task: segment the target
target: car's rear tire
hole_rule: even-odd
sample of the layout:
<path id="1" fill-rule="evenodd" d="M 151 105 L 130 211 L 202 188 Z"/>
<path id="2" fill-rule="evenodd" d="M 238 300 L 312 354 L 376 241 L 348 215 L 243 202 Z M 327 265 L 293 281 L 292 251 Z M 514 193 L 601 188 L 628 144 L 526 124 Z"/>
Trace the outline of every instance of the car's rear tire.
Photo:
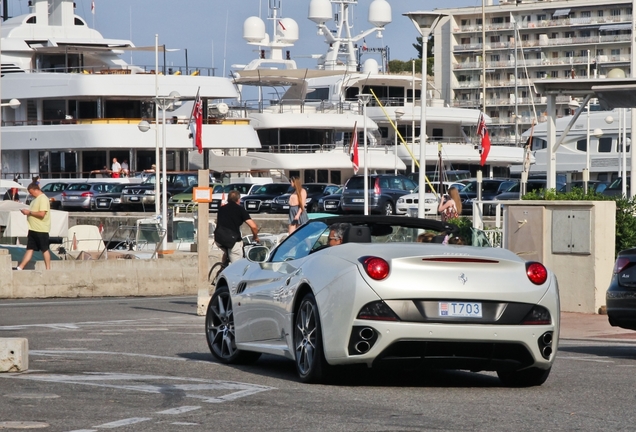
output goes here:
<path id="1" fill-rule="evenodd" d="M 540 386 L 546 381 L 550 373 L 551 369 L 528 368 L 520 371 L 496 371 L 501 383 L 508 387 L 523 387 Z"/>
<path id="2" fill-rule="evenodd" d="M 318 213 L 320 209 L 318 203 L 313 203 L 310 207 L 310 208 L 309 212 L 314 213 Z"/>
<path id="3" fill-rule="evenodd" d="M 255 362 L 260 357 L 261 353 L 246 351 L 242 351 L 236 348 L 235 337 L 235 328 L 231 297 L 227 286 L 221 286 L 216 289 L 208 305 L 206 316 L 206 339 L 210 350 L 212 354 L 219 362 L 227 364 L 245 364 Z"/>
<path id="4" fill-rule="evenodd" d="M 326 377 L 328 366 L 324 356 L 322 332 L 318 309 L 313 293 L 307 293 L 301 302 L 295 316 L 295 323 L 293 339 L 295 350 L 295 361 L 297 371 L 300 381 L 307 383 L 322 382 Z"/>
<path id="5" fill-rule="evenodd" d="M 383 206 L 382 214 L 385 215 L 389 216 L 394 214 L 394 208 L 392 203 L 390 202 L 386 202 Z"/>

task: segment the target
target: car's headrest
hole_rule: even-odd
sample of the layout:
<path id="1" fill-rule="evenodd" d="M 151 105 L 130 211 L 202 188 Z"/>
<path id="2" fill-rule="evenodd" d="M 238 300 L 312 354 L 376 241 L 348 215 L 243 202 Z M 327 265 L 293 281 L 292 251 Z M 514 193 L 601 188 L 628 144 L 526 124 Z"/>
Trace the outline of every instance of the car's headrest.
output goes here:
<path id="1" fill-rule="evenodd" d="M 343 243 L 371 243 L 371 231 L 370 227 L 366 226 L 351 226 L 344 234 Z"/>

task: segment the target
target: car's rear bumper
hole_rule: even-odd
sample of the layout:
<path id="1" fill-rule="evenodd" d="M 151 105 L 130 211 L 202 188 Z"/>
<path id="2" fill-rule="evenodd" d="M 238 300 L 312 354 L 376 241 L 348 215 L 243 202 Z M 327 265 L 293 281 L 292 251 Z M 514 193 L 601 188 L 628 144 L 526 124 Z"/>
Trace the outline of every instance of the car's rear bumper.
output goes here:
<path id="1" fill-rule="evenodd" d="M 341 356 L 326 354 L 327 361 L 334 365 L 364 363 L 370 366 L 376 366 L 382 363 L 396 363 L 434 366 L 449 369 L 488 370 L 515 370 L 531 366 L 546 370 L 550 367 L 556 356 L 558 341 L 558 325 L 473 325 L 453 324 L 373 321 L 355 319 L 353 325 L 353 329 L 370 327 L 377 337 L 368 352 L 352 355 L 348 352 Z M 541 353 L 546 344 L 542 345 L 541 336 L 548 334 L 552 339 L 550 344 L 551 352 L 547 359 Z M 352 332 L 351 339 L 355 336 Z"/>
<path id="2" fill-rule="evenodd" d="M 154 194 L 152 195 L 128 195 L 122 196 L 122 204 L 127 205 L 155 205 L 155 198 Z"/>
<path id="3" fill-rule="evenodd" d="M 636 330 L 636 290 L 627 290 L 609 289 L 606 295 L 606 307 L 608 318 L 610 325 L 629 329 Z"/>

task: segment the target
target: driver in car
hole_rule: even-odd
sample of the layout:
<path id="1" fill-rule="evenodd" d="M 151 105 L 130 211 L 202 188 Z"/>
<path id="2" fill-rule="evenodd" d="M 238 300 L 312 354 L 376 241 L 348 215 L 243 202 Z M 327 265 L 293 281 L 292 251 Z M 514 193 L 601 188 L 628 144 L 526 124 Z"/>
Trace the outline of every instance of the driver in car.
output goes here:
<path id="1" fill-rule="evenodd" d="M 327 244 L 329 247 L 338 245 L 342 244 L 345 232 L 352 226 L 348 223 L 333 223 L 329 228 L 329 235 Z"/>

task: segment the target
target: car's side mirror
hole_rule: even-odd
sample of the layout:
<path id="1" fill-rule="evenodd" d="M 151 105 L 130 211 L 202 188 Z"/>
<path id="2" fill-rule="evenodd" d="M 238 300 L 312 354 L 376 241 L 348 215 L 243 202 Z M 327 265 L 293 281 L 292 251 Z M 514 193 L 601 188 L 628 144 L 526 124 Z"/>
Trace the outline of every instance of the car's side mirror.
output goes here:
<path id="1" fill-rule="evenodd" d="M 260 263 L 264 262 L 268 259 L 270 250 L 264 246 L 254 246 L 247 251 L 246 257 L 249 261 L 254 262 Z"/>

